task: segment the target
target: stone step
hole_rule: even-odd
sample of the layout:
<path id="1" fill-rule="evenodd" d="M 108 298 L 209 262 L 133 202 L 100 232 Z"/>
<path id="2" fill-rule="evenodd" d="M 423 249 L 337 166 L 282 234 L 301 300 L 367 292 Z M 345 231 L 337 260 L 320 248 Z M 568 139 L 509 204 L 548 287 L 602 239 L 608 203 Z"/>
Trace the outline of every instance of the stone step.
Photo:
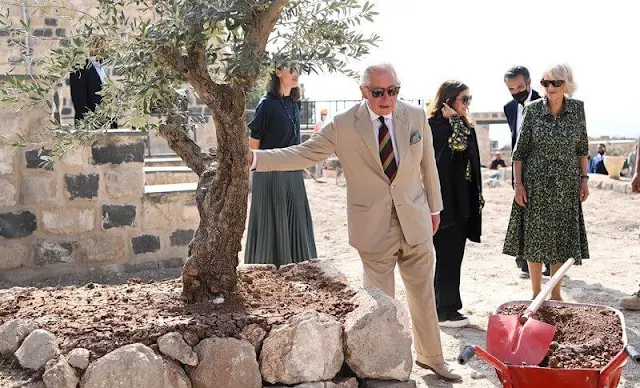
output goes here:
<path id="1" fill-rule="evenodd" d="M 186 166 L 153 166 L 155 167 L 144 166 L 145 182 L 146 185 L 171 184 L 198 182 L 198 176 L 191 169 Z"/>
<path id="2" fill-rule="evenodd" d="M 178 195 L 182 194 L 187 195 L 194 195 L 197 188 L 197 182 L 192 182 L 190 183 L 159 184 L 151 185 L 145 185 L 144 190 L 145 196 L 155 197 L 167 195 Z"/>
<path id="3" fill-rule="evenodd" d="M 145 166 L 153 167 L 168 166 L 184 166 L 185 164 L 181 158 L 177 156 L 146 156 L 144 159 Z"/>

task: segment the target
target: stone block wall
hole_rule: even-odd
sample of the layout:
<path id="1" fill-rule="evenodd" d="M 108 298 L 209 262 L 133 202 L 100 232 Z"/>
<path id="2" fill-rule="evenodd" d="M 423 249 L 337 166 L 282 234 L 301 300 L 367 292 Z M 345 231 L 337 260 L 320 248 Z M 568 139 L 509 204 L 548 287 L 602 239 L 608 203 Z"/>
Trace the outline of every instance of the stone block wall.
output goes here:
<path id="1" fill-rule="evenodd" d="M 17 279 L 39 279 L 63 274 L 88 272 L 100 267 L 119 272 L 134 272 L 141 269 L 180 267 L 187 254 L 187 247 L 199 222 L 199 216 L 192 193 L 175 194 L 157 193 L 144 195 L 144 137 L 140 133 L 129 131 L 118 131 L 103 138 L 91 146 L 75 149 L 50 171 L 39 167 L 44 153 L 34 149 L 18 149 L 0 145 L 0 280 Z"/>

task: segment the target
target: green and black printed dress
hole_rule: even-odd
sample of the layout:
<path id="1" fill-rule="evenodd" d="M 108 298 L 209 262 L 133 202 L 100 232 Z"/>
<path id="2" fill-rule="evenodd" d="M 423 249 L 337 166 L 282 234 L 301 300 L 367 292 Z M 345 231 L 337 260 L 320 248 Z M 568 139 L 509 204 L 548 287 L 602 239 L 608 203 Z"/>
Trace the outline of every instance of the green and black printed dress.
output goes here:
<path id="1" fill-rule="evenodd" d="M 546 97 L 529 104 L 526 109 L 521 132 L 513 156 L 513 161 L 522 161 L 522 183 L 527 192 L 528 200 L 525 208 L 520 207 L 514 200 L 504 246 L 503 253 L 513 256 L 520 256 L 531 262 L 556 264 L 562 263 L 573 256 L 577 265 L 589 257 L 586 233 L 581 203 L 579 199 L 581 174 L 578 156 L 588 156 L 588 141 L 583 101 L 565 98 L 564 108 L 555 120 L 548 110 Z"/>

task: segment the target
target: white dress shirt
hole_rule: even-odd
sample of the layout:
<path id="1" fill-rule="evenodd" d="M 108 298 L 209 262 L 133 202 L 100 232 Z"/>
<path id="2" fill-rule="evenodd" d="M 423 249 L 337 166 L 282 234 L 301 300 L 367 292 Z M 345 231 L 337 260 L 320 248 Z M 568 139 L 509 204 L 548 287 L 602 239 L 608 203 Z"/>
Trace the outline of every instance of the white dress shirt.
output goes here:
<path id="1" fill-rule="evenodd" d="M 96 71 L 101 81 L 102 86 L 103 85 L 105 84 L 107 79 L 107 75 L 105 70 L 101 64 L 94 58 L 90 58 L 90 62 Z"/>
<path id="2" fill-rule="evenodd" d="M 517 103 L 517 115 L 516 130 L 517 136 L 518 138 L 520 134 L 523 121 L 523 117 L 524 105 L 528 104 L 531 101 L 533 89 L 530 89 L 529 94 L 524 104 Z"/>

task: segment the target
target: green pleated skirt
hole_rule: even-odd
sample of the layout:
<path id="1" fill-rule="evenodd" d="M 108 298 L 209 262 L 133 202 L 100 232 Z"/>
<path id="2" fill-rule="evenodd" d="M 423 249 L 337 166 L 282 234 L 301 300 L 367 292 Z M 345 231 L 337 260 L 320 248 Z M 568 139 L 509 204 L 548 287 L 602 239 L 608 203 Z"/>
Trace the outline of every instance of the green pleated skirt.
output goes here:
<path id="1" fill-rule="evenodd" d="M 253 174 L 251 203 L 244 259 L 245 264 L 273 264 L 278 267 L 287 264 L 301 262 L 317 257 L 313 229 L 312 219 L 306 193 L 302 171 L 288 171 L 286 172 L 257 172 Z"/>

